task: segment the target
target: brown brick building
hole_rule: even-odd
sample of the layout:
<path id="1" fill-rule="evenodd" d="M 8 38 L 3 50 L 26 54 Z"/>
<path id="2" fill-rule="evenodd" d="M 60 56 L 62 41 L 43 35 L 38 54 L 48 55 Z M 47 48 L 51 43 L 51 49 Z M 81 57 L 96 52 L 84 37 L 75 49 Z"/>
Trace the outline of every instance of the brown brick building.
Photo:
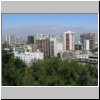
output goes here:
<path id="1" fill-rule="evenodd" d="M 48 39 L 39 39 L 41 40 L 36 40 L 36 48 L 40 50 L 39 51 L 43 52 L 44 53 L 44 57 L 50 56 L 50 40 Z"/>

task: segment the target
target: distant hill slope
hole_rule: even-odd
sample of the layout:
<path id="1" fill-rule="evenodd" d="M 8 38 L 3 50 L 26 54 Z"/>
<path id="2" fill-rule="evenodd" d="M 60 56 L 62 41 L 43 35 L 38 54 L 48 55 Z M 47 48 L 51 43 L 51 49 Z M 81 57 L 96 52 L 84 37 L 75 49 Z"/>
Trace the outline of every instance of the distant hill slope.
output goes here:
<path id="1" fill-rule="evenodd" d="M 44 34 L 61 34 L 66 31 L 70 30 L 74 32 L 75 32 L 75 38 L 78 39 L 79 39 L 80 35 L 81 34 L 87 32 L 95 32 L 96 34 L 96 38 L 98 36 L 98 32 L 97 34 L 98 30 L 94 29 L 92 29 L 81 27 L 66 27 L 68 26 L 64 27 L 66 26 L 54 25 L 31 25 L 33 26 L 29 26 L 25 27 L 27 26 L 23 27 L 21 27 L 6 29 L 2 29 L 2 37 L 4 38 L 6 34 L 12 33 L 10 34 L 15 34 L 15 36 L 20 36 L 25 37 L 29 35 L 33 35 L 41 33 Z"/>

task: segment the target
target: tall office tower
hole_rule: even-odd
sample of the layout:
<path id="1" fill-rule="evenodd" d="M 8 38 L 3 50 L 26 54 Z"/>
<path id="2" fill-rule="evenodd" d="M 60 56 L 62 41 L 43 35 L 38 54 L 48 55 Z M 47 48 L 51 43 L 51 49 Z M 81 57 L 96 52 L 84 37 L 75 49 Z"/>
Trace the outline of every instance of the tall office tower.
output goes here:
<path id="1" fill-rule="evenodd" d="M 44 53 L 44 57 L 49 56 L 50 56 L 50 40 L 48 39 L 39 39 L 37 40 L 36 41 L 36 48 L 40 50 L 39 51 Z"/>
<path id="2" fill-rule="evenodd" d="M 63 39 L 64 52 L 66 50 L 74 50 L 74 32 L 70 31 L 66 31 L 68 32 L 64 32 Z"/>
<path id="3" fill-rule="evenodd" d="M 57 39 L 55 38 L 50 37 L 50 56 L 57 56 Z"/>
<path id="4" fill-rule="evenodd" d="M 14 46 L 15 42 L 15 38 L 13 34 L 9 34 L 11 35 L 6 35 L 6 41 L 12 48 Z"/>
<path id="5" fill-rule="evenodd" d="M 95 48 L 95 33 L 91 32 L 87 33 L 84 33 L 80 35 L 80 42 L 81 42 L 83 46 L 83 51 L 85 48 L 84 44 L 86 40 L 89 40 L 89 48 L 90 50 Z"/>
<path id="6" fill-rule="evenodd" d="M 34 44 L 34 36 L 28 36 L 28 44 Z"/>

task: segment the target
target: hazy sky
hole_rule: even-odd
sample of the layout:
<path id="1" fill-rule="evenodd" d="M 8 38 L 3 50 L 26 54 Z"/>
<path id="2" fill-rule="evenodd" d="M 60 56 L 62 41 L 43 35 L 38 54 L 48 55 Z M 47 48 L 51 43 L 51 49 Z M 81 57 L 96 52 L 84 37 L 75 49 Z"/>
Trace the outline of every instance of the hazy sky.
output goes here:
<path id="1" fill-rule="evenodd" d="M 37 24 L 50 25 L 59 25 L 67 27 L 82 27 L 87 28 L 98 29 L 98 15 L 96 14 L 2 14 L 2 29 L 13 28 L 20 27 L 29 26 Z"/>
<path id="2" fill-rule="evenodd" d="M 76 32 L 75 33 L 75 39 L 78 40 L 79 40 L 80 36 L 80 34 L 88 32 L 92 32 L 96 33 L 96 37 L 98 37 L 98 15 L 96 14 L 2 14 L 2 38 L 5 39 L 5 36 L 8 34 L 14 34 L 16 36 L 20 36 L 24 38 L 27 38 L 28 35 L 43 34 L 52 34 L 56 35 L 59 34 L 63 34 L 63 32 L 71 30 L 70 31 Z"/>

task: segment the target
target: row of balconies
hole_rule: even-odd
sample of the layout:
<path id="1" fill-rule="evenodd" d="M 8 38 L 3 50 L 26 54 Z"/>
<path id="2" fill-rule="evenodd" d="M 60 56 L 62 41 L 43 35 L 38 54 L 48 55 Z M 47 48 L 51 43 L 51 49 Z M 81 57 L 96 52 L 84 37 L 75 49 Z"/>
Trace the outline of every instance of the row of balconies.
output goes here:
<path id="1" fill-rule="evenodd" d="M 77 62 L 82 63 L 89 64 L 93 64 L 98 65 L 98 59 L 91 59 L 87 58 L 89 59 L 77 59 Z"/>

